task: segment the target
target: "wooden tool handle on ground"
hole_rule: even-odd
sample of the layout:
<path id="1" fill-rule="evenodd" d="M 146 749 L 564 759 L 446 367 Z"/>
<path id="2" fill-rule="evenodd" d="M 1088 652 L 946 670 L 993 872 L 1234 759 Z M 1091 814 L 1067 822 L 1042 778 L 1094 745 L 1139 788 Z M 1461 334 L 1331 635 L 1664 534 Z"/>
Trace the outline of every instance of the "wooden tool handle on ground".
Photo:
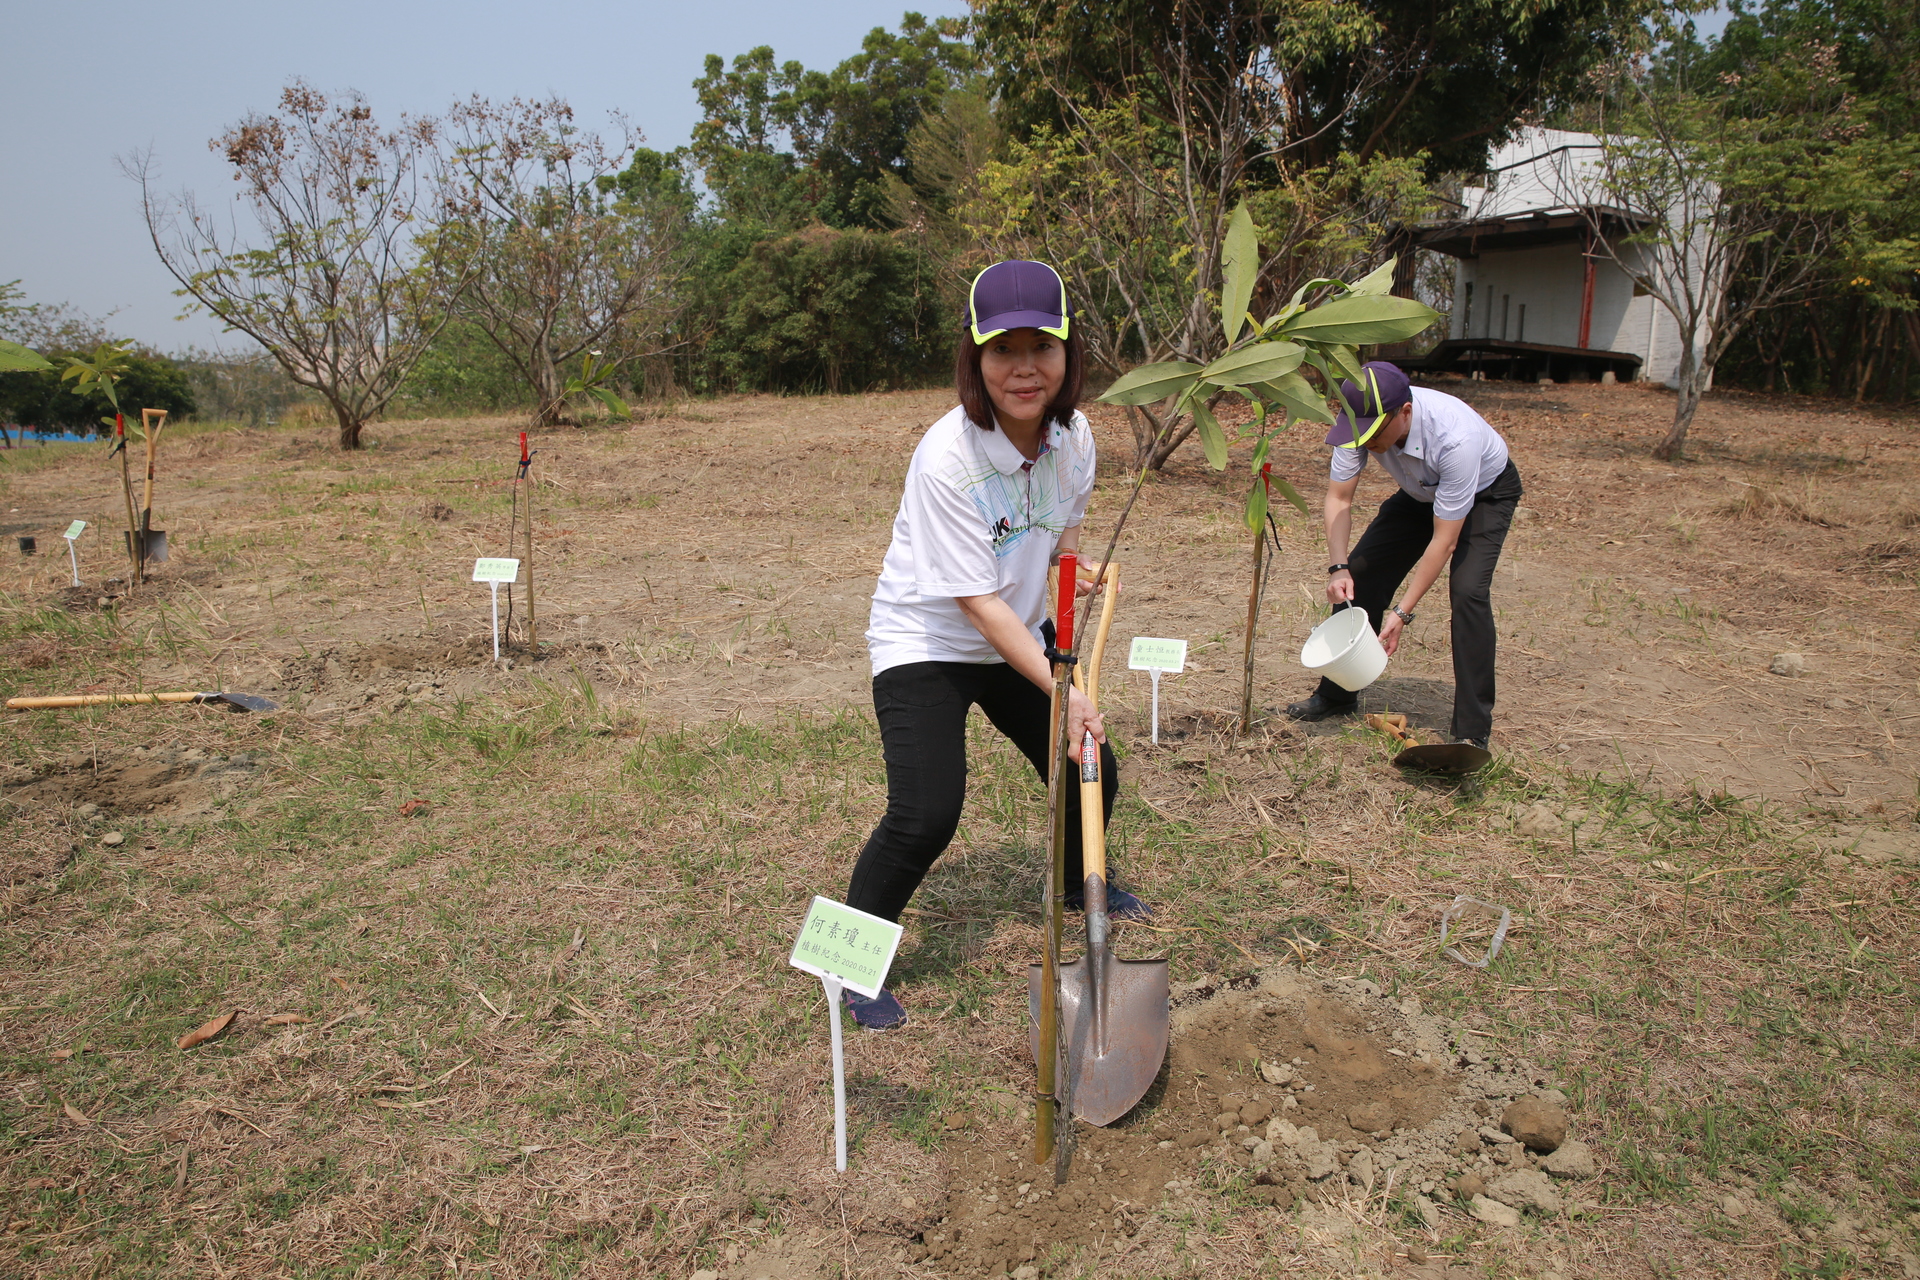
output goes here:
<path id="1" fill-rule="evenodd" d="M 185 691 L 158 693 L 130 693 L 28 697 L 18 697 L 7 700 L 6 707 L 11 710 L 68 708 L 128 703 L 184 703 L 200 699 L 204 696 L 201 692 Z"/>
<path id="2" fill-rule="evenodd" d="M 1409 729 L 1407 717 L 1400 713 L 1370 713 L 1365 718 L 1365 723 L 1371 728 L 1386 735 L 1407 746 L 1418 745 L 1417 740 Z"/>

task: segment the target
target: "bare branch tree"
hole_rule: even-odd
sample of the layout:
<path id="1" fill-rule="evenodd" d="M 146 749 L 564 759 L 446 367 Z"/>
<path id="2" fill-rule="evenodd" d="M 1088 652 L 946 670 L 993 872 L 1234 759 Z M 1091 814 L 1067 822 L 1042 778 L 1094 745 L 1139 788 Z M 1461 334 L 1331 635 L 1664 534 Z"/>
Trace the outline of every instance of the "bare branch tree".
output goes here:
<path id="1" fill-rule="evenodd" d="M 150 155 L 135 155 L 122 166 L 141 185 L 143 214 L 155 249 L 186 297 L 265 348 L 295 382 L 322 395 L 337 419 L 341 449 L 359 448 L 364 425 L 380 413 L 445 322 L 464 283 L 466 265 L 439 225 L 431 176 L 439 161 L 437 126 L 431 119 L 405 119 L 397 130 L 381 129 L 362 96 L 351 92 L 332 99 L 296 79 L 283 90 L 277 113 L 249 116 L 209 144 L 233 165 L 239 204 L 252 213 L 254 235 L 242 232 L 232 214 L 201 205 L 190 192 L 163 198 L 154 189 Z"/>
<path id="2" fill-rule="evenodd" d="M 447 119 L 454 146 L 444 197 L 477 268 L 462 309 L 493 341 L 535 392 L 534 426 L 545 427 L 562 421 L 569 392 L 568 365 L 594 354 L 596 375 L 604 378 L 626 361 L 663 352 L 687 258 L 683 245 L 684 202 L 639 200 L 619 193 L 613 179 L 628 163 L 640 138 L 626 126 L 612 144 L 574 125 L 572 109 L 560 98 L 497 104 L 475 97 L 454 107 Z"/>
<path id="3" fill-rule="evenodd" d="M 1596 247 L 1674 318 L 1681 346 L 1674 424 L 1654 454 L 1666 460 L 1681 457 L 1692 421 L 1718 361 L 1755 315 L 1799 301 L 1824 279 L 1832 250 L 1862 211 L 1898 181 L 1899 156 L 1886 151 L 1854 119 L 1859 107 L 1835 67 L 1835 50 L 1815 45 L 1801 64 L 1772 72 L 1787 83 L 1773 86 L 1757 110 L 1735 80 L 1709 97 L 1658 79 L 1636 63 L 1613 63 L 1600 78 L 1598 145 L 1586 152 L 1564 152 L 1554 160 L 1560 198 L 1587 218 Z"/>

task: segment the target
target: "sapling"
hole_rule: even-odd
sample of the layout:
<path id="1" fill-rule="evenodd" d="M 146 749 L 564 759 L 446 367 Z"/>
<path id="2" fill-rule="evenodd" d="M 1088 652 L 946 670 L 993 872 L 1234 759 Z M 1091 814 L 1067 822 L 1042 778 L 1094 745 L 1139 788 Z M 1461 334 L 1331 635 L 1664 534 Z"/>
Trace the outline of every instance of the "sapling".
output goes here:
<path id="1" fill-rule="evenodd" d="M 1163 435 L 1186 413 L 1192 414 L 1209 466 L 1224 471 L 1229 461 L 1229 440 L 1213 409 L 1229 392 L 1249 401 L 1254 416 L 1236 432 L 1252 444 L 1251 481 L 1244 508 L 1247 526 L 1259 540 L 1267 530 L 1270 492 L 1274 487 L 1304 515 L 1309 507 L 1292 484 L 1272 474 L 1268 459 L 1274 440 L 1296 419 L 1332 424 L 1335 419 L 1327 404 L 1341 377 L 1360 378 L 1358 347 L 1412 338 L 1438 318 L 1435 311 L 1417 300 L 1390 295 L 1395 259 L 1353 283 L 1319 277 L 1300 286 L 1286 305 L 1263 322 L 1247 311 L 1264 266 L 1258 250 L 1258 231 L 1243 201 L 1230 218 L 1224 249 L 1220 319 L 1230 349 L 1206 366 L 1178 360 L 1139 366 L 1115 382 L 1099 400 L 1120 406 L 1169 401 Z M 1242 732 L 1251 727 L 1252 646 L 1265 553 L 1257 542 L 1251 584 L 1241 723 Z M 1147 473 L 1144 466 L 1121 517 L 1122 524 Z M 1320 375 L 1318 389 L 1300 372 L 1303 364 Z M 1108 547 L 1109 557 L 1120 533 L 1118 524 Z M 1321 292 L 1332 295 L 1314 304 L 1308 298 Z"/>
<path id="2" fill-rule="evenodd" d="M 108 458 L 118 455 L 120 459 L 128 528 L 128 547 L 131 581 L 137 584 L 143 580 L 144 554 L 139 524 L 135 518 L 124 414 L 117 398 L 117 383 L 131 369 L 127 355 L 133 345 L 132 340 L 103 343 L 96 347 L 90 358 L 67 356 L 61 381 L 74 381 L 76 391 L 94 390 L 103 395 L 114 410 L 113 418 L 101 420 L 115 428 L 115 444 Z"/>

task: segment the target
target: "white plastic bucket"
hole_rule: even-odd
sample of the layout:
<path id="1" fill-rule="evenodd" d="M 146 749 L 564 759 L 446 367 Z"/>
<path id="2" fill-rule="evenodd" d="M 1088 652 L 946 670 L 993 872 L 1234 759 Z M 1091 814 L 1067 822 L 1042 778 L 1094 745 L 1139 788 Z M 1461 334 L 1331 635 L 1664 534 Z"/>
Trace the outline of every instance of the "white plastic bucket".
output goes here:
<path id="1" fill-rule="evenodd" d="M 1334 613 L 1311 632 L 1301 650 L 1301 662 L 1305 667 L 1350 691 L 1357 692 L 1374 682 L 1387 667 L 1388 658 L 1363 609 L 1351 607 Z"/>

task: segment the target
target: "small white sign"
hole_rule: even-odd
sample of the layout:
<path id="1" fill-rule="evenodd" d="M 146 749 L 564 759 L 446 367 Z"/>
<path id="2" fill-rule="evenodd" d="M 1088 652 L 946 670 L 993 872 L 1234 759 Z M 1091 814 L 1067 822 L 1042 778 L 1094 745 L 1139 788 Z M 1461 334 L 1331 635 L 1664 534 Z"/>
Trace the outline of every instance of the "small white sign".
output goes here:
<path id="1" fill-rule="evenodd" d="M 1135 637 L 1130 645 L 1129 668 L 1136 670 L 1151 670 L 1178 673 L 1183 672 L 1189 642 L 1184 640 L 1143 637 Z"/>
<path id="2" fill-rule="evenodd" d="M 477 582 L 511 583 L 516 580 L 519 572 L 520 560 L 516 558 L 483 557 L 476 560 L 471 581 Z"/>
<path id="3" fill-rule="evenodd" d="M 868 998 L 879 996 L 903 931 L 903 926 L 815 895 L 790 956 L 790 965 L 819 977 L 830 978 Z"/>
<path id="4" fill-rule="evenodd" d="M 79 538 L 87 527 L 87 522 L 83 520 L 73 520 L 62 536 L 70 540 Z"/>
<path id="5" fill-rule="evenodd" d="M 844 1042 L 841 1012 L 841 991 L 844 986 L 870 999 L 880 994 L 903 931 L 901 926 L 818 895 L 814 896 L 790 954 L 790 965 L 821 978 L 826 999 L 834 1081 L 835 1169 L 844 1173 L 847 1163 Z"/>

